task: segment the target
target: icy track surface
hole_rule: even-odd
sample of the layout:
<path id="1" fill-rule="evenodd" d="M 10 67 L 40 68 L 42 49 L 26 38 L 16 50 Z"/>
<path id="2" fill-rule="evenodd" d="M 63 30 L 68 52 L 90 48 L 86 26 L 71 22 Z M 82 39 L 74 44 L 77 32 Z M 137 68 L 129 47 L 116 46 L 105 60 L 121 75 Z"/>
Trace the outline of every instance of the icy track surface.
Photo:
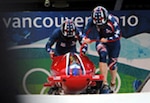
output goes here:
<path id="1" fill-rule="evenodd" d="M 60 95 L 62 96 L 58 95 L 18 95 L 17 98 L 19 102 L 20 103 L 147 103 L 149 101 L 150 93 L 150 92 L 147 92 L 143 93 L 130 93 L 114 94 L 103 94 L 97 95 L 99 94 L 95 95 L 96 94 L 90 95 Z"/>

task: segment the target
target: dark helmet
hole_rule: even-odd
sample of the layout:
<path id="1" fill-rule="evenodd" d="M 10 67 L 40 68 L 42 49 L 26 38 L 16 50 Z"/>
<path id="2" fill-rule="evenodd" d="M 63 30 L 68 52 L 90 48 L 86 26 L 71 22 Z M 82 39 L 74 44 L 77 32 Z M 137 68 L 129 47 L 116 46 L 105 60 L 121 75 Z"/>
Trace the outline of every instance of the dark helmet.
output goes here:
<path id="1" fill-rule="evenodd" d="M 105 8 L 101 6 L 97 6 L 97 7 L 93 9 L 92 13 L 93 23 L 97 25 L 102 25 L 106 23 L 107 21 L 108 16 L 108 12 Z"/>
<path id="2" fill-rule="evenodd" d="M 64 37 L 70 38 L 74 37 L 76 32 L 76 28 L 74 22 L 72 20 L 68 19 L 66 20 L 65 20 L 61 26 L 61 30 Z"/>

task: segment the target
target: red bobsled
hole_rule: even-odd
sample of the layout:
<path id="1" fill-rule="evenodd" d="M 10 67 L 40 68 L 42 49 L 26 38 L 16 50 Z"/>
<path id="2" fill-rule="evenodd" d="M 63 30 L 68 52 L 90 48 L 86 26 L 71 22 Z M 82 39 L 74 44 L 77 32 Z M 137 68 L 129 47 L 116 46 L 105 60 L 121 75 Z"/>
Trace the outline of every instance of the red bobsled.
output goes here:
<path id="1" fill-rule="evenodd" d="M 56 56 L 52 58 L 52 64 L 50 68 L 51 72 L 51 76 L 48 77 L 48 82 L 43 85 L 46 87 L 50 87 L 48 94 L 59 94 L 57 95 L 64 94 L 88 94 L 99 93 L 99 90 L 101 86 L 103 79 L 103 75 L 97 74 L 96 76 L 95 71 L 96 70 L 95 66 L 91 60 L 85 55 L 80 55 L 76 53 L 70 53 L 70 52 L 66 54 L 61 56 Z"/>

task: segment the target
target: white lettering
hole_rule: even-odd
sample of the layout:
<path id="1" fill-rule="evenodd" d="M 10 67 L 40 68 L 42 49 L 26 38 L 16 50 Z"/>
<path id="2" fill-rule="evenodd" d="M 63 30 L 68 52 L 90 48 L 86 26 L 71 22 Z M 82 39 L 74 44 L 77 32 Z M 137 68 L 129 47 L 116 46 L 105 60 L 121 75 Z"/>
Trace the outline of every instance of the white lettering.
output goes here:
<path id="1" fill-rule="evenodd" d="M 126 23 L 125 16 L 121 16 L 120 19 L 122 19 L 122 26 L 127 26 L 125 25 Z"/>
<path id="2" fill-rule="evenodd" d="M 42 18 L 40 17 L 36 17 L 33 21 L 33 25 L 38 28 L 41 28 L 42 26 L 42 25 L 37 23 L 37 22 L 42 20 Z"/>
<path id="3" fill-rule="evenodd" d="M 76 26 L 80 28 L 85 27 L 83 26 L 87 25 L 88 21 L 90 18 L 90 16 L 84 17 L 76 16 L 78 17 L 69 17 L 71 18 L 67 17 L 39 17 L 41 16 L 33 18 L 29 17 L 13 17 L 5 18 L 4 16 L 3 20 L 4 26 L 7 28 L 11 28 L 11 26 L 14 28 L 27 28 L 25 27 L 30 28 L 34 27 L 37 28 L 49 28 L 53 26 L 58 27 L 60 27 L 62 23 L 65 19 L 70 19 L 74 21 Z M 116 20 L 123 26 L 137 26 L 139 22 L 138 17 L 134 15 L 129 15 L 131 16 L 125 16 L 115 17 L 119 20 Z"/>
<path id="4" fill-rule="evenodd" d="M 11 18 L 8 18 L 7 22 L 5 18 L 3 18 L 4 26 L 5 24 L 6 28 L 8 28 L 10 24 L 11 20 Z"/>
<path id="5" fill-rule="evenodd" d="M 76 26 L 79 27 L 83 27 L 83 25 L 84 21 L 82 17 L 76 17 L 74 21 Z"/>
<path id="6" fill-rule="evenodd" d="M 13 21 L 12 26 L 12 27 L 16 28 L 20 28 L 21 26 L 21 22 L 19 18 L 17 17 L 13 18 L 14 23 Z"/>
<path id="7" fill-rule="evenodd" d="M 126 26 L 126 24 L 133 27 L 133 26 L 137 26 L 139 21 L 137 16 L 133 15 L 132 15 L 128 17 L 124 16 L 121 16 L 120 19 L 122 20 L 121 24 L 122 22 L 122 26 Z"/>
<path id="8" fill-rule="evenodd" d="M 44 27 L 49 28 L 54 24 L 52 18 L 48 17 L 46 17 L 43 19 L 43 23 Z"/>
<path id="9" fill-rule="evenodd" d="M 133 15 L 129 17 L 127 21 L 130 26 L 132 26 L 132 27 L 137 25 L 138 23 L 138 17 Z M 134 22 L 132 22 L 133 19 Z"/>
<path id="10" fill-rule="evenodd" d="M 23 16 L 22 21 L 22 26 L 23 28 L 27 27 L 26 24 L 28 24 L 28 27 L 31 28 L 32 28 L 32 19 L 30 17 L 26 17 L 24 18 Z M 21 24 L 21 23 L 20 22 L 20 24 Z"/>

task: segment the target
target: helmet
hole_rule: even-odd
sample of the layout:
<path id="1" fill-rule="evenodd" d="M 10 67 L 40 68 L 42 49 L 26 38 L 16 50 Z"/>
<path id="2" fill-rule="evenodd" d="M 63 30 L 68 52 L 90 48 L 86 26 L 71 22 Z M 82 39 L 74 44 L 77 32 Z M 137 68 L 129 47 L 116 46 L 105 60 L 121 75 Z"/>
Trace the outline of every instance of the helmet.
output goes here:
<path id="1" fill-rule="evenodd" d="M 70 65 L 69 68 L 70 72 L 69 70 L 70 75 L 74 75 L 75 76 L 83 74 L 82 73 L 82 71 L 80 65 L 76 63 L 74 63 Z"/>
<path id="2" fill-rule="evenodd" d="M 82 74 L 82 71 L 80 63 L 78 57 L 73 53 L 72 53 L 69 58 L 69 65 L 68 70 L 69 68 L 69 74 L 72 75 L 76 76 Z"/>
<path id="3" fill-rule="evenodd" d="M 106 23 L 107 21 L 108 16 L 108 12 L 105 8 L 101 6 L 97 6 L 97 7 L 93 9 L 92 13 L 93 23 L 97 25 L 102 25 Z"/>
<path id="4" fill-rule="evenodd" d="M 61 26 L 62 35 L 65 37 L 70 38 L 75 36 L 75 33 L 76 29 L 75 25 L 73 21 L 69 19 L 65 20 Z"/>

